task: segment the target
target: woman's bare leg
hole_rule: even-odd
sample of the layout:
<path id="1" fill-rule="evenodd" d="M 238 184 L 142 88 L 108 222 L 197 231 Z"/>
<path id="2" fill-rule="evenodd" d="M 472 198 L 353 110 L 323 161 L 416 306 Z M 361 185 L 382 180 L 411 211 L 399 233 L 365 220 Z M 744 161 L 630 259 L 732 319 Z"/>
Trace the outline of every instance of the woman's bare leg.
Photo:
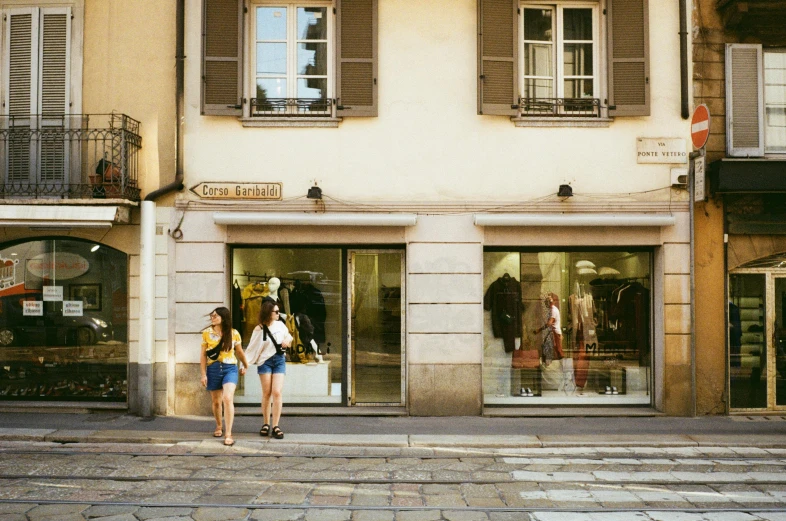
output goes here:
<path id="1" fill-rule="evenodd" d="M 262 391 L 262 398 L 261 405 L 263 416 L 263 424 L 270 424 L 271 408 L 272 374 L 259 374 Z"/>
<path id="2" fill-rule="evenodd" d="M 232 432 L 234 417 L 234 406 L 233 401 L 236 385 L 231 383 L 223 384 L 223 394 L 222 399 L 224 410 L 224 419 L 226 428 L 224 434 L 226 439 L 232 439 Z"/>
<path id="3" fill-rule="evenodd" d="M 284 381 L 284 374 L 272 374 L 271 391 L 272 399 L 273 403 L 272 408 L 272 421 L 271 426 L 278 426 L 282 410 L 283 403 L 282 398 L 282 392 Z"/>
<path id="4" fill-rule="evenodd" d="M 222 429 L 222 401 L 223 389 L 218 390 L 210 391 L 211 395 L 211 400 L 212 410 L 216 424 L 216 432 Z"/>

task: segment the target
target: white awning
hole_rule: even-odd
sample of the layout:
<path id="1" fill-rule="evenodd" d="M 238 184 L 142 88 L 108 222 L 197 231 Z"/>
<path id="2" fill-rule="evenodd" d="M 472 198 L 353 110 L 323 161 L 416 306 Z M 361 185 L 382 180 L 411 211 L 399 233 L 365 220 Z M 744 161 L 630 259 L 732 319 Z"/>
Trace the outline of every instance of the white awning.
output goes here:
<path id="1" fill-rule="evenodd" d="M 219 225 L 269 225 L 280 226 L 284 225 L 295 226 L 362 226 L 397 227 L 414 226 L 417 221 L 417 215 L 408 213 L 400 214 L 352 213 L 295 213 L 273 212 L 214 212 L 213 217 L 215 223 Z"/>
<path id="2" fill-rule="evenodd" d="M 48 227 L 67 228 L 92 227 L 110 227 L 115 223 L 128 222 L 128 209 L 115 206 L 71 206 L 49 205 L 0 205 L 0 226 Z"/>
<path id="3" fill-rule="evenodd" d="M 514 214 L 496 213 L 494 214 L 474 214 L 474 221 L 477 226 L 536 227 L 601 227 L 605 226 L 614 227 L 654 227 L 675 226 L 676 220 L 672 214 L 630 214 L 620 213 L 616 214 L 604 213 L 542 214 Z"/>

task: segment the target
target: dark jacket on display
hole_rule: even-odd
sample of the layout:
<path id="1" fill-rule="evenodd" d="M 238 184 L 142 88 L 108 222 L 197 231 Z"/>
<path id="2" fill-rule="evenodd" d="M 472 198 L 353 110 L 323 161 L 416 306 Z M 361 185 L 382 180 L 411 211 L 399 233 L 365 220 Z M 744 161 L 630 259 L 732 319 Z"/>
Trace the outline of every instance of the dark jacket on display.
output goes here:
<path id="1" fill-rule="evenodd" d="M 521 336 L 522 326 L 521 320 L 522 312 L 522 303 L 521 284 L 513 277 L 506 273 L 491 284 L 484 295 L 484 309 L 491 312 L 492 330 L 494 337 L 502 338 L 506 352 L 511 352 L 515 350 L 515 338 Z"/>

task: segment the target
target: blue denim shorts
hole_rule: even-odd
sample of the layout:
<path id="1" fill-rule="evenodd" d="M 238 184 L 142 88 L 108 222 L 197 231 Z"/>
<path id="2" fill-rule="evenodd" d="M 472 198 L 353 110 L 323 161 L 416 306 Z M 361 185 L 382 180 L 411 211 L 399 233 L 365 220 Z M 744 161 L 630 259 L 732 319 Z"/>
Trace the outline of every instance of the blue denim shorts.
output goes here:
<path id="1" fill-rule="evenodd" d="M 222 389 L 224 384 L 238 384 L 238 366 L 235 364 L 228 364 L 216 361 L 207 367 L 206 373 L 207 377 L 207 391 L 213 391 Z"/>
<path id="2" fill-rule="evenodd" d="M 258 374 L 286 374 L 286 358 L 284 354 L 276 354 L 265 361 L 264 364 L 258 366 Z"/>

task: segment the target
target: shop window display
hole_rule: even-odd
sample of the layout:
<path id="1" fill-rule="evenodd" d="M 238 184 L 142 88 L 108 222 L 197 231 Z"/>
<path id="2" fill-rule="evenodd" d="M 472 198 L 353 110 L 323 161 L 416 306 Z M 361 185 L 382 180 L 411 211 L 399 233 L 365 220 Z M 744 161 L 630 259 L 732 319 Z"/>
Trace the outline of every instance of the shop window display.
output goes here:
<path id="1" fill-rule="evenodd" d="M 127 256 L 123 253 L 95 243 L 75 240 L 47 239 L 10 244 L 0 249 L 0 373 L 0 400 L 126 401 L 128 352 L 127 335 Z"/>
<path id="2" fill-rule="evenodd" d="M 484 402 L 489 405 L 566 404 L 616 405 L 650 404 L 651 335 L 650 331 L 651 301 L 650 283 L 651 255 L 648 251 L 489 251 L 484 252 Z"/>
<path id="3" fill-rule="evenodd" d="M 296 340 L 287 352 L 287 367 L 283 395 L 285 403 L 340 403 L 342 399 L 341 385 L 342 379 L 342 250 L 331 248 L 234 248 L 232 255 L 232 309 L 233 327 L 241 333 L 242 343 L 246 346 L 257 323 L 262 301 L 267 298 L 275 299 L 282 312 L 281 320 L 285 322 Z M 255 366 L 242 379 L 235 396 L 235 404 L 260 404 L 261 389 Z"/>

